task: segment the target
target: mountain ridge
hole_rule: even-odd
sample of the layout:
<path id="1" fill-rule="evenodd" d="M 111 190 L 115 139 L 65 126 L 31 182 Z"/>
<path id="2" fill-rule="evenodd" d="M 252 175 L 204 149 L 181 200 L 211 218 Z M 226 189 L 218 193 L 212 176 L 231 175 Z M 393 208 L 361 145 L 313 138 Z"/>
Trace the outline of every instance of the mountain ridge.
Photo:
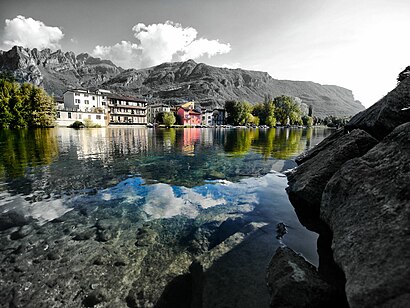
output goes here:
<path id="1" fill-rule="evenodd" d="M 365 109 L 359 101 L 355 101 L 352 91 L 339 86 L 331 85 L 323 85 L 310 81 L 298 81 L 274 79 L 267 72 L 238 69 L 220 68 L 189 60 L 182 62 L 169 62 L 143 69 L 124 69 L 115 65 L 112 61 L 93 57 L 86 53 L 81 53 L 77 55 L 70 51 L 66 52 L 59 50 L 53 52 L 49 49 L 39 50 L 14 46 L 10 51 L 0 51 L 0 71 L 7 71 L 12 73 L 19 82 L 31 82 L 39 86 L 43 86 L 48 93 L 61 96 L 63 92 L 69 88 L 105 88 L 123 94 L 144 97 L 151 101 L 158 101 L 175 103 L 187 100 L 194 100 L 204 107 L 222 107 L 227 100 L 246 100 L 252 103 L 263 101 L 264 95 L 268 94 L 274 97 L 281 95 L 288 95 L 298 97 L 307 105 L 312 105 L 316 116 L 323 117 L 328 115 L 343 116 L 351 116 Z"/>

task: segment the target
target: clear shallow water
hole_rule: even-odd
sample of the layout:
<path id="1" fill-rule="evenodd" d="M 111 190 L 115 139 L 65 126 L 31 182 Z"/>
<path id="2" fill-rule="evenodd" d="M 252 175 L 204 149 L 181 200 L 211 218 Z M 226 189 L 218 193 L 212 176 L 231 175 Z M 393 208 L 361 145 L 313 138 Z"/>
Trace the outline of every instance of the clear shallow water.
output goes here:
<path id="1" fill-rule="evenodd" d="M 63 246 L 75 244 L 86 250 L 92 248 L 95 254 L 101 254 L 101 250 L 111 246 L 130 268 L 141 267 L 138 273 L 128 272 L 121 274 L 129 278 L 129 285 L 122 283 L 123 292 L 106 296 L 105 302 L 108 306 L 121 300 L 129 306 L 149 306 L 157 301 L 163 290 L 176 277 L 187 272 L 190 264 L 196 260 L 202 262 L 207 281 L 202 287 L 203 307 L 243 307 L 268 305 L 268 296 L 264 280 L 266 267 L 275 250 L 282 242 L 276 238 L 276 224 L 282 222 L 289 226 L 289 233 L 283 238 L 283 243 L 300 252 L 313 263 L 317 263 L 315 242 L 318 237 L 300 225 L 284 191 L 287 181 L 281 172 L 294 166 L 293 157 L 318 143 L 332 131 L 323 128 L 305 129 L 183 129 L 158 130 L 142 128 L 110 128 L 82 130 L 61 128 L 57 129 L 26 131 L 0 131 L 0 213 L 13 211 L 35 218 L 35 230 L 19 240 L 9 240 L 7 230 L 3 232 L 3 253 L 13 249 L 17 242 L 40 243 L 47 242 L 47 247 L 60 251 Z M 137 249 L 151 270 L 144 273 L 137 257 L 124 248 L 131 246 Z M 157 282 L 146 288 L 143 296 L 132 297 L 141 287 L 137 282 L 147 280 L 143 285 L 149 285 L 154 276 Z M 71 271 L 59 264 L 52 264 L 51 272 Z M 41 253 L 34 254 L 30 249 L 24 257 L 42 260 Z M 148 245 L 137 245 L 140 234 L 152 234 L 156 236 L 141 239 Z M 78 260 L 65 250 L 60 255 L 76 262 L 85 260 Z M 109 289 L 114 287 L 112 280 L 100 283 Z M 184 258 L 175 268 L 168 263 Z M 165 275 L 162 267 L 166 265 L 173 270 Z M 102 220 L 111 227 L 98 227 Z M 85 240 L 78 241 L 86 232 Z M 52 244 L 48 238 L 56 238 Z M 60 221 L 66 228 L 60 228 Z"/>

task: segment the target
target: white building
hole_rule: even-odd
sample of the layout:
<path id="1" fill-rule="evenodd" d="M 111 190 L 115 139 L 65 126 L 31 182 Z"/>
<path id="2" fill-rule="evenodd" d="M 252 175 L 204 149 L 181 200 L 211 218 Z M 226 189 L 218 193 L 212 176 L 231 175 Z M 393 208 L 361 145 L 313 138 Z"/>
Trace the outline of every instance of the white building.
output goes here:
<path id="1" fill-rule="evenodd" d="M 70 110 L 68 107 L 63 109 L 57 110 L 57 118 L 56 122 L 58 126 L 62 126 L 66 127 L 71 125 L 76 121 L 80 121 L 84 123 L 84 120 L 89 119 L 93 124 L 97 124 L 103 127 L 107 126 L 107 115 L 103 112 L 90 112 L 75 110 Z"/>
<path id="2" fill-rule="evenodd" d="M 108 96 L 109 118 L 109 124 L 128 124 L 147 125 L 147 101 L 143 99 L 136 98 L 110 93 Z"/>
<path id="3" fill-rule="evenodd" d="M 214 125 L 213 124 L 213 111 L 208 110 L 203 108 L 202 110 L 202 114 L 201 125 L 210 126 Z"/>
<path id="4" fill-rule="evenodd" d="M 96 110 L 100 111 L 101 110 L 108 111 L 108 96 L 111 92 L 107 90 L 103 90 L 101 89 L 94 91 L 87 90 L 83 89 L 69 89 L 64 94 L 64 104 L 66 108 L 74 109 L 85 112 L 93 112 Z"/>
<path id="5" fill-rule="evenodd" d="M 61 126 L 68 126 L 77 121 L 83 121 L 87 119 L 91 120 L 92 124 L 97 124 L 101 126 L 106 126 L 110 124 L 132 124 L 147 125 L 147 102 L 142 99 L 124 96 L 112 93 L 108 90 L 99 89 L 94 91 L 83 89 L 69 89 L 64 94 L 64 104 L 57 102 L 57 124 Z"/>

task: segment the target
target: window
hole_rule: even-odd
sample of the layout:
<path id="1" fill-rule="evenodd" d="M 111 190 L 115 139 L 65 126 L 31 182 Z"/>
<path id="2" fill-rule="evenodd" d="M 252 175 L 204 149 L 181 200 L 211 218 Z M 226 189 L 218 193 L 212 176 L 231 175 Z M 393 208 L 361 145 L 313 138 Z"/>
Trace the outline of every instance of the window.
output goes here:
<path id="1" fill-rule="evenodd" d="M 99 120 L 101 120 L 101 115 L 96 115 L 96 119 Z"/>
<path id="2" fill-rule="evenodd" d="M 75 96 L 80 96 L 80 94 L 76 92 L 75 91 Z"/>
<path id="3" fill-rule="evenodd" d="M 80 113 L 78 116 L 79 119 L 82 119 L 82 115 Z"/>
<path id="4" fill-rule="evenodd" d="M 92 100 L 95 100 L 95 96 L 92 96 Z"/>
<path id="5" fill-rule="evenodd" d="M 71 112 L 68 112 L 68 118 L 71 119 Z"/>
<path id="6" fill-rule="evenodd" d="M 106 102 L 102 102 L 102 105 L 105 106 L 106 104 Z"/>
<path id="7" fill-rule="evenodd" d="M 85 92 L 84 97 L 88 97 L 89 96 L 87 92 L 86 94 Z"/>
<path id="8" fill-rule="evenodd" d="M 89 100 L 85 100 L 85 104 L 89 104 Z"/>
<path id="9" fill-rule="evenodd" d="M 75 104 L 80 104 L 80 99 L 75 99 Z"/>
<path id="10" fill-rule="evenodd" d="M 57 118 L 60 118 L 60 112 L 57 112 Z"/>

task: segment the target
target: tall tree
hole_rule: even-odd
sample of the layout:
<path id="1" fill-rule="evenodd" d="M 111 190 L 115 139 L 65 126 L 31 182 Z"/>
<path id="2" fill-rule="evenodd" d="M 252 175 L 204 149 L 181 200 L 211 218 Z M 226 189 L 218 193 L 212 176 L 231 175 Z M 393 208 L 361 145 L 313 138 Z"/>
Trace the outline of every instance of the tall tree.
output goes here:
<path id="1" fill-rule="evenodd" d="M 227 101 L 225 104 L 225 109 L 227 113 L 227 121 L 229 124 L 238 125 L 243 125 L 247 123 L 247 119 L 249 119 L 248 113 L 249 114 L 251 114 L 252 106 L 247 102 Z"/>
<path id="2" fill-rule="evenodd" d="M 13 118 L 12 114 L 10 110 L 10 106 L 9 102 L 12 97 L 14 93 L 14 90 L 15 84 L 5 79 L 0 79 L 0 128 L 4 128 L 9 127 L 10 123 L 11 123 Z"/>
<path id="3" fill-rule="evenodd" d="M 292 97 L 282 95 L 274 99 L 276 119 L 283 125 L 290 124 L 302 124 L 301 115 L 301 111 L 299 107 L 293 99 Z"/>
<path id="4" fill-rule="evenodd" d="M 54 101 L 42 88 L 35 87 L 34 85 L 26 84 L 20 85 L 7 79 L 0 79 L 0 127 L 7 128 L 5 127 L 16 128 L 31 126 L 36 127 L 45 127 L 52 126 L 54 123 L 56 115 L 56 109 Z"/>

